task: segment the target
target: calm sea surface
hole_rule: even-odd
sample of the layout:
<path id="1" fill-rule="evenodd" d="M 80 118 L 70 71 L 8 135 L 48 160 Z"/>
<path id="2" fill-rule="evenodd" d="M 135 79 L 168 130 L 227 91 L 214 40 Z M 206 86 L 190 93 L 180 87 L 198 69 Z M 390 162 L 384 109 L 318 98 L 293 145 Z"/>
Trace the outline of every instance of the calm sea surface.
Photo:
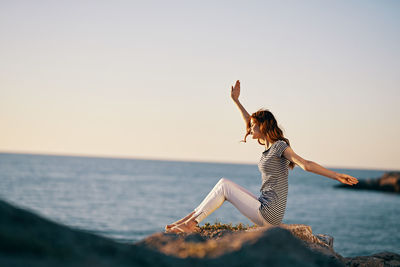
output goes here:
<path id="1" fill-rule="evenodd" d="M 200 203 L 221 177 L 227 178 L 245 187 L 258 196 L 262 178 L 257 167 L 257 157 L 254 165 L 167 161 L 37 155 L 0 153 L 0 198 L 33 211 L 54 221 L 115 239 L 121 242 L 136 242 L 157 231 L 163 231 L 164 225 L 174 221 L 190 212 Z M 304 171 L 297 167 L 289 173 L 289 192 L 284 224 L 306 224 L 311 226 L 314 233 L 328 234 L 334 237 L 334 249 L 344 256 L 368 255 L 386 250 L 400 254 L 400 195 L 369 191 L 358 191 L 335 188 L 336 181 Z M 239 213 L 231 203 L 226 202 L 220 208 L 199 224 L 203 226 L 205 222 L 238 223 L 253 225 L 248 219 Z M 332 169 L 362 179 L 380 176 L 385 171 L 354 169 Z"/>

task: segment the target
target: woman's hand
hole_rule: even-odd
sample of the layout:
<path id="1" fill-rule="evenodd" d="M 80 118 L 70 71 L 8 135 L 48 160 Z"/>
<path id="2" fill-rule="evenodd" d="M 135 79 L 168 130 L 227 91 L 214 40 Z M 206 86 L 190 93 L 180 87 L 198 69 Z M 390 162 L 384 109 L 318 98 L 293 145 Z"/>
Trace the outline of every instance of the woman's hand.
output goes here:
<path id="1" fill-rule="evenodd" d="M 237 80 L 235 86 L 233 87 L 232 85 L 231 93 L 231 97 L 235 102 L 239 100 L 238 99 L 240 94 L 240 82 L 241 81 Z"/>
<path id="2" fill-rule="evenodd" d="M 346 174 L 337 173 L 336 178 L 336 180 L 340 181 L 340 182 L 345 184 L 352 185 L 357 184 L 358 182 L 357 178 L 351 176 Z"/>

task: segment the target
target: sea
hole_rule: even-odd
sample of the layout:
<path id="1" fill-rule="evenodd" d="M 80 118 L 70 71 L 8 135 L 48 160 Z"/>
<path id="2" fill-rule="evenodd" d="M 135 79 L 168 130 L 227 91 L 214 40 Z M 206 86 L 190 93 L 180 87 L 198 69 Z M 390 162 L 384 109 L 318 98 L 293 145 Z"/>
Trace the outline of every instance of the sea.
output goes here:
<path id="1" fill-rule="evenodd" d="M 134 243 L 156 232 L 163 231 L 165 225 L 171 223 L 188 214 L 197 206 L 220 179 L 224 177 L 246 188 L 258 197 L 261 184 L 261 175 L 257 167 L 258 158 L 254 164 L 240 164 L 113 158 L 26 154 L 0 153 L 0 198 L 19 207 L 25 208 L 53 221 L 110 238 L 118 242 L 127 243 Z M 334 250 L 345 257 L 368 255 L 384 251 L 400 253 L 400 194 L 361 190 L 351 190 L 335 187 L 338 182 L 328 178 L 304 171 L 299 166 L 289 171 L 289 191 L 286 211 L 283 222 L 287 224 L 305 224 L 311 226 L 314 234 L 327 234 L 334 237 Z M 200 223 L 200 227 L 208 222 L 212 224 L 216 222 L 249 225 L 254 225 L 229 202 L 225 201 L 223 205 Z M 350 169 L 331 169 L 337 172 L 346 173 L 360 179 L 367 179 L 381 176 L 386 170 Z"/>

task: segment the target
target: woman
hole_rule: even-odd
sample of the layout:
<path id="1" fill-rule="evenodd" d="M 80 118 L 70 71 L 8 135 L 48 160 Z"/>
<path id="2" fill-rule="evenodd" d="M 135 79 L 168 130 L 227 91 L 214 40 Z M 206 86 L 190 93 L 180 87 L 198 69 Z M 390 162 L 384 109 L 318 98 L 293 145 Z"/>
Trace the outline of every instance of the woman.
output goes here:
<path id="1" fill-rule="evenodd" d="M 285 212 L 288 189 L 288 168 L 293 169 L 296 164 L 306 171 L 316 173 L 349 185 L 359 183 L 356 178 L 346 174 L 338 173 L 327 169 L 312 161 L 306 160 L 296 154 L 290 146 L 289 140 L 285 138 L 272 113 L 267 110 L 260 110 L 250 115 L 248 113 L 239 101 L 240 89 L 239 79 L 231 90 L 231 97 L 239 109 L 246 124 L 247 131 L 243 141 L 246 142 L 247 136 L 251 134 L 253 139 L 257 139 L 259 144 L 265 146 L 265 150 L 262 154 L 258 167 L 262 175 L 262 185 L 260 190 L 261 194 L 258 198 L 253 194 L 239 185 L 225 178 L 221 178 L 210 192 L 197 208 L 186 216 L 172 224 L 165 226 L 166 232 L 171 232 L 176 233 L 183 232 L 188 233 L 198 231 L 198 224 L 209 215 L 222 205 L 225 200 L 231 202 L 241 213 L 258 226 L 268 226 L 281 224 Z"/>

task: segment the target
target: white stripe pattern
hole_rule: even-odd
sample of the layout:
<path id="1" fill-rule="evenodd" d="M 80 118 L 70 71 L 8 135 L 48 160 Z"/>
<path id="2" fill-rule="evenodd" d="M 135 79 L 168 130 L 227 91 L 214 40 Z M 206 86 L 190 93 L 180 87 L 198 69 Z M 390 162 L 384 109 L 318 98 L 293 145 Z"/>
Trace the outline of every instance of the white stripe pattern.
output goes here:
<path id="1" fill-rule="evenodd" d="M 288 189 L 288 168 L 290 161 L 281 155 L 288 146 L 285 141 L 279 140 L 274 142 L 269 149 L 264 151 L 258 164 L 258 167 L 262 175 L 262 185 L 260 190 L 261 194 L 258 199 L 261 204 L 259 210 L 264 219 L 269 223 L 275 225 L 279 225 L 282 221 L 285 212 Z"/>

